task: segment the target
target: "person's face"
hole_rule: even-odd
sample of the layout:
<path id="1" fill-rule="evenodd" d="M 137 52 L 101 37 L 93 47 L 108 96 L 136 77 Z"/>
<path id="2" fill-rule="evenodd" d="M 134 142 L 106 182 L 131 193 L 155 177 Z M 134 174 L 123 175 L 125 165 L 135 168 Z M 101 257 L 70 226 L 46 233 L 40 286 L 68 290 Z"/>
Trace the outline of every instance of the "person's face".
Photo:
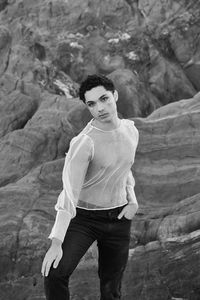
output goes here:
<path id="1" fill-rule="evenodd" d="M 102 86 L 98 86 L 94 88 L 93 88 L 85 93 L 85 103 L 87 106 L 90 112 L 94 118 L 95 119 L 100 122 L 103 123 L 112 121 L 113 119 L 117 117 L 117 110 L 116 103 L 118 99 L 118 95 L 117 91 L 112 92 L 107 90 Z"/>

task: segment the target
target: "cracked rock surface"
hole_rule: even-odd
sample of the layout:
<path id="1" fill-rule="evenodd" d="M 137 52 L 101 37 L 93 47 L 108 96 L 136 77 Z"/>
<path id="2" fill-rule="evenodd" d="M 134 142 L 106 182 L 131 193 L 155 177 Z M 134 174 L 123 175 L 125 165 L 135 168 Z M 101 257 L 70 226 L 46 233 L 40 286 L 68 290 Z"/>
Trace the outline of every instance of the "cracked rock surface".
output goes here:
<path id="1" fill-rule="evenodd" d="M 133 119 L 140 133 L 140 138 L 134 166 L 132 170 L 136 180 L 136 193 L 139 204 L 139 210 L 132 223 L 129 262 L 125 273 L 123 285 L 123 300 L 200 300 L 199 280 L 200 252 L 200 86 L 199 66 L 200 4 L 196 1 L 172 1 L 134 0 L 90 1 L 86 0 L 50 1 L 29 1 L 16 0 L 14 1 L 0 1 L 0 241 L 0 300 L 44 300 L 43 282 L 40 272 L 42 260 L 50 242 L 47 238 L 54 222 L 55 214 L 54 206 L 62 188 L 61 175 L 65 156 L 71 139 L 84 127 L 91 117 L 85 106 L 78 98 L 78 90 L 80 82 L 89 73 L 100 72 L 112 78 L 119 92 L 118 110 L 120 117 Z M 95 244 L 85 256 L 70 280 L 72 300 L 97 300 L 99 296 L 99 286 L 97 274 L 97 252 Z"/>

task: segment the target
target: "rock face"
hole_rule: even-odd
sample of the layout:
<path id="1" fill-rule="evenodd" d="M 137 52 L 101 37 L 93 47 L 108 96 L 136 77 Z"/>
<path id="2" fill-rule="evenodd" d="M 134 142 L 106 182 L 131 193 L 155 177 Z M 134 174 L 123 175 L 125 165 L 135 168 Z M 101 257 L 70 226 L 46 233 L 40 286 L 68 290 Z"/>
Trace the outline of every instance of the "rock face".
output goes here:
<path id="1" fill-rule="evenodd" d="M 9 31 L 6 27 L 2 26 L 0 28 L 0 76 L 7 70 L 9 58 L 10 53 L 11 49 L 11 43 L 12 39 L 11 35 Z"/>
<path id="2" fill-rule="evenodd" d="M 156 108 L 160 107 L 160 103 L 151 92 L 151 91 L 146 89 L 144 84 L 140 81 L 137 75 L 130 70 L 126 69 L 118 69 L 113 72 L 109 75 L 108 75 L 110 79 L 112 79 L 118 91 L 119 97 L 117 104 L 118 110 L 125 118 L 130 118 L 133 116 L 143 116 L 146 112 L 147 116 L 151 110 L 152 113 Z"/>
<path id="3" fill-rule="evenodd" d="M 95 72 L 105 74 L 113 80 L 119 93 L 118 109 L 121 117 L 133 119 L 140 133 L 140 137 L 135 163 L 132 170 L 136 180 L 136 193 L 140 208 L 132 223 L 130 253 L 129 261 L 123 284 L 123 299 L 152 300 L 179 299 L 200 300 L 199 276 L 200 256 L 199 252 L 200 242 L 200 130 L 199 33 L 200 7 L 198 1 L 156 1 L 146 0 L 88 1 L 84 0 L 52 1 L 17 1 L 0 1 L 0 240 L 0 300 L 29 300 L 44 299 L 43 282 L 40 273 L 41 263 L 50 242 L 47 238 L 55 217 L 54 205 L 61 189 L 61 174 L 65 157 L 71 138 L 80 132 L 91 117 L 85 106 L 78 98 L 78 88 L 81 81 L 87 75 Z M 99 289 L 97 273 L 97 255 L 95 245 L 86 255 L 73 275 L 70 283 L 71 287 L 72 299 L 95 300 L 99 298 Z"/>
<path id="4" fill-rule="evenodd" d="M 54 93 L 58 93 L 55 84 L 56 79 L 60 78 L 60 72 L 63 72 L 79 83 L 89 73 L 99 72 L 107 75 L 119 69 L 128 69 L 136 74 L 142 90 L 144 85 L 150 102 L 148 110 L 145 106 L 141 116 L 145 117 L 152 112 L 152 108 L 158 108 L 158 103 L 165 104 L 193 96 L 199 89 L 198 75 L 199 55 L 198 47 L 199 33 L 199 14 L 198 3 L 192 1 L 188 3 L 179 1 L 158 1 L 156 6 L 152 0 L 128 1 L 77 1 L 49 1 L 45 0 L 33 2 L 17 0 L 5 6 L 1 13 L 0 23 L 1 27 L 0 34 L 0 45 L 2 39 L 1 74 L 7 71 L 29 82 L 35 81 L 43 88 Z"/>
<path id="5" fill-rule="evenodd" d="M 194 194 L 198 193 L 199 177 L 199 172 L 198 174 L 200 147 L 199 124 L 200 94 L 197 94 L 193 99 L 180 101 L 171 106 L 167 106 L 157 110 L 144 121 L 144 119 L 138 119 L 136 125 L 143 133 L 140 139 L 140 145 L 138 151 L 137 161 L 135 165 L 140 164 L 139 173 L 137 173 L 138 183 L 138 193 L 143 202 L 148 203 L 155 198 L 160 203 L 165 204 L 166 198 L 168 204 L 172 202 L 177 202 Z M 166 172 L 171 174 L 168 184 L 165 181 Z M 154 190 L 156 194 L 152 194 L 152 185 Z M 159 152 L 159 158 L 157 154 Z"/>
<path id="6" fill-rule="evenodd" d="M 136 192 L 140 206 L 140 210 L 133 221 L 130 257 L 123 286 L 125 299 L 131 299 L 132 295 L 138 299 L 167 299 L 174 297 L 190 299 L 198 299 L 199 295 L 199 244 L 200 240 L 199 229 L 200 224 L 199 205 L 199 171 L 200 167 L 198 163 L 199 151 L 199 112 L 199 94 L 192 99 L 185 100 L 160 108 L 146 119 L 133 118 L 140 132 L 140 141 L 134 170 L 136 181 Z M 12 299 L 9 282 L 13 280 L 17 283 L 17 288 L 28 286 L 20 295 L 27 299 L 38 296 L 42 297 L 42 283 L 39 274 L 42 258 L 49 243 L 46 238 L 53 223 L 55 214 L 53 206 L 61 188 L 61 175 L 64 159 L 60 158 L 55 160 L 43 163 L 16 182 L 5 186 L 0 189 L 1 205 L 1 212 L 5 211 L 5 207 L 9 207 L 6 214 L 2 212 L 1 225 L 1 273 L 3 295 L 7 295 L 8 299 Z M 87 299 L 97 299 L 98 289 L 96 270 L 96 260 L 90 252 L 73 276 L 71 282 L 72 294 L 81 300 L 83 293 L 91 295 Z M 90 285 L 85 288 L 87 282 L 94 282 Z"/>
<path id="7" fill-rule="evenodd" d="M 159 99 L 161 103 L 166 104 L 171 102 L 175 99 L 179 100 L 184 98 L 188 98 L 195 94 L 195 90 L 192 84 L 188 79 L 185 73 L 183 73 L 182 68 L 177 63 L 171 62 L 164 57 L 163 58 L 153 45 L 151 46 L 149 51 L 150 55 L 150 58 L 152 66 L 150 72 L 150 79 L 149 77 L 150 88 L 153 94 Z M 162 98 L 164 94 L 164 99 Z"/>

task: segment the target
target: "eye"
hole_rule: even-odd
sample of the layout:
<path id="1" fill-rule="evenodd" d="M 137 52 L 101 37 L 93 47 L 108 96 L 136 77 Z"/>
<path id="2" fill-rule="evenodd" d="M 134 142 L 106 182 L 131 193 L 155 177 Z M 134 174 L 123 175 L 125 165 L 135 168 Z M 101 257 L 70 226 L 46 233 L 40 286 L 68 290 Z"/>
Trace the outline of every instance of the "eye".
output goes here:
<path id="1" fill-rule="evenodd" d="M 88 102 L 87 105 L 89 107 L 93 107 L 95 104 L 95 102 Z"/>
<path id="2" fill-rule="evenodd" d="M 109 98 L 106 96 L 105 96 L 101 98 L 101 102 L 106 102 Z"/>

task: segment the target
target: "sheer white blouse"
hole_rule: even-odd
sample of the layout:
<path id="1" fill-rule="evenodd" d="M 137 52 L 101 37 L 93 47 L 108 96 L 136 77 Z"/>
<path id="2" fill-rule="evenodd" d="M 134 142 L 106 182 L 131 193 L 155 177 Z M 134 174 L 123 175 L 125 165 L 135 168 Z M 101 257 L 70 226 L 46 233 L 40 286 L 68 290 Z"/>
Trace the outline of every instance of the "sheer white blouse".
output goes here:
<path id="1" fill-rule="evenodd" d="M 122 206 L 129 202 L 137 202 L 134 190 L 135 181 L 132 175 L 131 168 L 134 162 L 135 154 L 138 143 L 139 135 L 138 131 L 135 126 L 132 120 L 122 119 L 118 128 L 110 131 L 104 131 L 92 125 L 92 119 L 78 136 L 74 137 L 71 141 L 68 153 L 66 155 L 62 176 L 63 185 L 63 189 L 58 198 L 55 208 L 57 212 L 56 219 L 49 238 L 55 237 L 63 241 L 67 229 L 71 220 L 76 214 L 76 207 L 91 210 L 96 210 L 109 209 Z"/>

